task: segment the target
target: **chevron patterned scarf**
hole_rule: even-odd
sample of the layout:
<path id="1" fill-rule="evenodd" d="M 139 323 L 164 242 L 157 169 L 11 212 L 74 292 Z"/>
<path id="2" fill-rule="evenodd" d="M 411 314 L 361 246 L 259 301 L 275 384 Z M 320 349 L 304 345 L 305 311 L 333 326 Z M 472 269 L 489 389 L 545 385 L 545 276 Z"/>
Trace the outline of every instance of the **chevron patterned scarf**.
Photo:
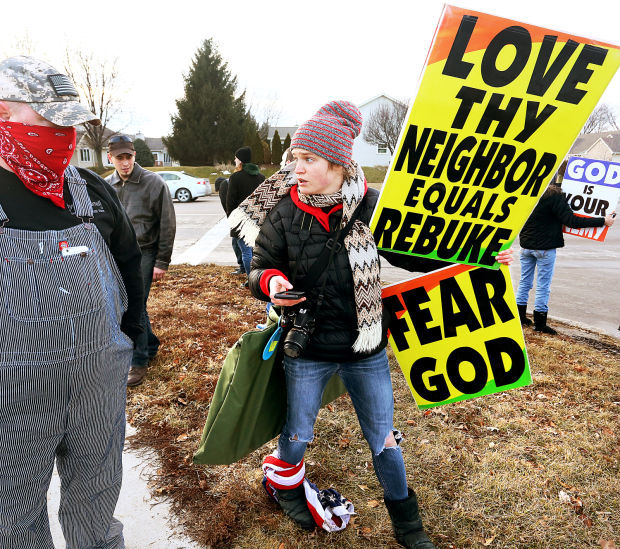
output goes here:
<path id="1" fill-rule="evenodd" d="M 358 332 L 358 336 L 353 346 L 353 350 L 358 353 L 368 353 L 377 347 L 381 341 L 382 329 L 381 325 L 382 313 L 380 272 L 378 254 L 370 227 L 358 219 L 353 225 L 344 241 L 353 276 Z M 229 220 L 231 227 L 237 229 L 240 235 L 249 246 L 253 246 L 264 221 L 273 207 L 288 194 L 297 181 L 294 171 L 295 163 L 291 163 L 266 180 L 231 213 Z M 304 195 L 299 192 L 299 198 L 305 203 L 319 207 L 343 203 L 342 228 L 346 225 L 363 199 L 365 188 L 365 180 L 363 172 L 357 163 L 353 162 L 345 171 L 345 177 L 341 190 L 333 195 Z"/>

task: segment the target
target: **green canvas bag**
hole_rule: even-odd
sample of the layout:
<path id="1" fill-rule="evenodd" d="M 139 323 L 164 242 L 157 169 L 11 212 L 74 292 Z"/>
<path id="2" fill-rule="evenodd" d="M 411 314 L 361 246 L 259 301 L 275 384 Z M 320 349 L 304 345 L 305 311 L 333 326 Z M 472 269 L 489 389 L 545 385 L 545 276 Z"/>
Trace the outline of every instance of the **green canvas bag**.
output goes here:
<path id="1" fill-rule="evenodd" d="M 212 399 L 199 447 L 192 460 L 197 464 L 230 464 L 238 461 L 279 434 L 285 422 L 287 408 L 285 375 L 278 352 L 273 354 L 268 360 L 262 360 L 263 350 L 277 328 L 277 315 L 271 308 L 267 327 L 262 330 L 252 330 L 244 333 L 227 354 Z M 335 375 L 330 380 L 323 394 L 322 407 L 347 391 L 339 376 Z"/>

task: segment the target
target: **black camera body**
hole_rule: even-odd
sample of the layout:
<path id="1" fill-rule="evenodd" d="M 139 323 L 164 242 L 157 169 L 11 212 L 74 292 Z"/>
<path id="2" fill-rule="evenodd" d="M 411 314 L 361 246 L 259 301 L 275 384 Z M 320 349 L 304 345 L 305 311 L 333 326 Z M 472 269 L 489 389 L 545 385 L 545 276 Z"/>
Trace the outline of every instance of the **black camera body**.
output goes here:
<path id="1" fill-rule="evenodd" d="M 315 328 L 315 319 L 309 309 L 304 307 L 294 310 L 287 310 L 282 316 L 282 320 L 281 325 L 284 330 L 289 329 L 284 340 L 283 349 L 284 354 L 292 358 L 296 358 L 300 356 L 306 347 L 310 337 Z"/>

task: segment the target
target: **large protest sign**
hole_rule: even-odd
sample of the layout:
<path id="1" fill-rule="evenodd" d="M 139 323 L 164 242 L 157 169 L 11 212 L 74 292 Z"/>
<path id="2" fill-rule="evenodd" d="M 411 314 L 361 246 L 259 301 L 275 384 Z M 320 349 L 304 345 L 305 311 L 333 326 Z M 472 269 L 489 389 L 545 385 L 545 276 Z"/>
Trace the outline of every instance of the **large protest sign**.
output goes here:
<path id="1" fill-rule="evenodd" d="M 571 157 L 568 162 L 562 184 L 562 190 L 566 197 L 569 205 L 575 214 L 586 217 L 603 217 L 616 210 L 617 205 L 620 198 L 620 163 L 576 157 Z M 575 229 L 564 226 L 564 233 L 602 242 L 607 234 L 609 226 Z"/>
<path id="2" fill-rule="evenodd" d="M 509 248 L 620 64 L 620 47 L 460 8 L 445 6 L 426 64 L 417 94 L 400 137 L 371 225 L 381 249 L 407 254 L 494 268 L 496 252 Z"/>
<path id="3" fill-rule="evenodd" d="M 531 378 L 523 334 L 508 268 L 503 266 L 498 270 L 462 265 L 452 265 L 417 278 L 383 288 L 382 294 L 384 306 L 390 315 L 390 329 L 389 340 L 417 404 L 422 409 L 494 393 L 531 384 Z"/>

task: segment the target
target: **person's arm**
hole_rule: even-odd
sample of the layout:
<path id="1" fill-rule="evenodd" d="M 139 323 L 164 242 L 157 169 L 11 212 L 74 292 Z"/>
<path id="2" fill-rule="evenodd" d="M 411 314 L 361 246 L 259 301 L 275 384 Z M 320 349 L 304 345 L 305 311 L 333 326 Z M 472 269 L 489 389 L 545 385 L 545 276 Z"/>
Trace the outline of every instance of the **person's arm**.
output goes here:
<path id="1" fill-rule="evenodd" d="M 114 190 L 109 186 L 105 191 L 105 199 L 109 206 L 114 219 L 114 227 L 110 235 L 108 246 L 119 270 L 124 284 L 128 299 L 128 306 L 121 323 L 121 330 L 135 342 L 137 338 L 144 330 L 143 320 L 144 298 L 144 289 L 141 271 L 141 252 L 137 242 L 135 232 L 131 223 Z"/>
<path id="2" fill-rule="evenodd" d="M 255 298 L 265 301 L 271 301 L 270 292 L 270 282 L 273 277 L 281 277 L 288 281 L 288 257 L 285 236 L 285 231 L 282 220 L 275 209 L 267 218 L 261 228 L 253 248 L 253 252 L 249 282 L 249 289 Z"/>
<path id="3" fill-rule="evenodd" d="M 569 206 L 565 197 L 563 194 L 558 193 L 554 198 L 554 201 L 552 205 L 552 212 L 562 225 L 572 228 L 601 227 L 605 225 L 605 217 L 583 217 L 575 215 Z"/>
<path id="4" fill-rule="evenodd" d="M 231 212 L 237 207 L 239 202 L 237 197 L 238 191 L 239 186 L 235 180 L 235 174 L 232 174 L 229 179 L 229 181 L 226 196 L 226 215 L 230 216 Z"/>
<path id="5" fill-rule="evenodd" d="M 160 189 L 158 198 L 156 202 L 159 212 L 159 233 L 157 254 L 155 259 L 154 280 L 158 280 L 162 278 L 170 263 L 176 231 L 176 220 L 174 206 L 169 191 L 164 183 Z M 157 268 L 160 272 L 156 273 Z"/>

